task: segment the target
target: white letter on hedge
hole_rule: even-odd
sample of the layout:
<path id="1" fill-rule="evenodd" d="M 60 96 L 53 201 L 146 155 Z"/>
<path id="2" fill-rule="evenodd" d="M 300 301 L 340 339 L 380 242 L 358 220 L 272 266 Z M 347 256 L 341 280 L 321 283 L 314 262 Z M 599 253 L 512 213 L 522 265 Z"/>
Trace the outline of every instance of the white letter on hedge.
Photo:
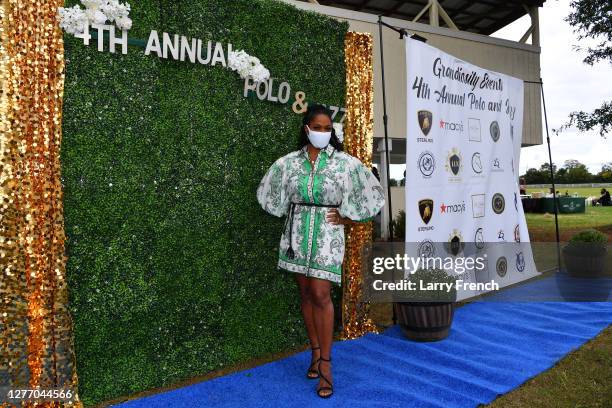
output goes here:
<path id="1" fill-rule="evenodd" d="M 162 53 L 160 44 L 158 36 L 156 30 L 152 30 L 149 37 L 145 51 L 145 55 L 149 55 L 151 51 L 153 51 L 157 53 L 158 57 L 162 57 Z"/>
<path id="2" fill-rule="evenodd" d="M 246 79 L 245 77 L 244 89 L 244 93 L 243 95 L 245 98 L 249 96 L 248 95 L 249 90 L 255 91 L 255 85 L 252 83 L 251 78 L 252 77 L 247 77 Z"/>
<path id="3" fill-rule="evenodd" d="M 173 43 L 171 40 L 169 34 L 163 31 L 163 57 L 168 59 L 168 49 L 170 49 L 173 59 L 177 60 L 179 57 L 179 35 L 175 33 Z"/>
<path id="4" fill-rule="evenodd" d="M 192 37 L 191 44 L 191 49 L 189 46 L 189 40 L 184 36 L 181 37 L 181 42 L 180 61 L 185 61 L 185 53 L 187 53 L 189 57 L 189 60 L 193 63 L 195 63 L 196 53 L 196 39 Z"/>
<path id="5" fill-rule="evenodd" d="M 101 51 L 100 52 L 104 50 L 104 30 L 110 29 L 111 26 L 102 24 L 103 25 L 93 24 L 92 23 L 91 27 L 97 30 L 98 42 L 98 51 Z"/>
<path id="6" fill-rule="evenodd" d="M 120 44 L 122 47 L 122 54 L 127 54 L 128 42 L 127 30 L 121 30 L 122 34 L 122 38 L 115 37 L 115 27 L 111 25 L 110 28 L 109 43 L 110 41 L 110 52 L 115 54 L 115 45 Z"/>
<path id="7" fill-rule="evenodd" d="M 260 100 L 265 100 L 267 96 L 268 92 L 268 82 L 266 81 L 262 81 L 257 84 L 257 95 Z M 262 89 L 262 84 L 263 86 L 263 92 Z"/>
<path id="8" fill-rule="evenodd" d="M 203 40 L 199 39 L 197 41 L 198 45 L 197 52 L 197 58 L 199 63 L 205 65 L 209 63 L 211 59 L 211 49 L 212 43 L 210 40 L 208 41 L 206 59 L 202 59 L 202 41 Z"/>
<path id="9" fill-rule="evenodd" d="M 270 78 L 269 80 L 268 99 L 269 101 L 273 102 L 277 102 L 278 100 L 278 98 L 272 95 L 273 89 L 273 78 Z"/>
<path id="10" fill-rule="evenodd" d="M 222 44 L 218 41 L 215 46 L 215 49 L 213 59 L 211 65 L 214 66 L 217 62 L 221 62 L 222 66 L 226 67 L 225 57 L 224 54 Z"/>
<path id="11" fill-rule="evenodd" d="M 279 94 L 279 102 L 284 104 L 287 103 L 290 97 L 290 86 L 288 82 L 282 82 L 279 87 L 278 96 Z"/>

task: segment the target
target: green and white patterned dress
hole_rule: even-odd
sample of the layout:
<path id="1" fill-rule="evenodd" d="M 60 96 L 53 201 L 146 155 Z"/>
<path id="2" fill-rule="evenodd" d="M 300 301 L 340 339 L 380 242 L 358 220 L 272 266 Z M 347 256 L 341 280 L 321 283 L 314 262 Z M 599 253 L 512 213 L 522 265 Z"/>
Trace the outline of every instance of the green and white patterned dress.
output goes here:
<path id="1" fill-rule="evenodd" d="M 360 222 L 370 221 L 377 215 L 385 203 L 384 191 L 374 174 L 358 159 L 344 152 L 337 150 L 330 144 L 320 151 L 313 167 L 309 159 L 307 146 L 283 156 L 274 162 L 263 177 L 257 189 L 257 200 L 265 211 L 278 217 L 288 215 L 291 202 L 301 202 L 328 205 L 339 204 L 338 210 L 341 216 Z M 286 253 L 289 246 L 289 227 L 291 223 L 287 221 L 280 241 L 278 267 L 287 271 L 301 273 L 307 276 L 325 279 L 341 285 L 341 268 L 345 251 L 344 225 L 333 225 L 325 220 L 329 207 L 306 206 L 297 204 L 294 208 L 294 216 L 291 235 L 294 258 L 288 257 Z"/>

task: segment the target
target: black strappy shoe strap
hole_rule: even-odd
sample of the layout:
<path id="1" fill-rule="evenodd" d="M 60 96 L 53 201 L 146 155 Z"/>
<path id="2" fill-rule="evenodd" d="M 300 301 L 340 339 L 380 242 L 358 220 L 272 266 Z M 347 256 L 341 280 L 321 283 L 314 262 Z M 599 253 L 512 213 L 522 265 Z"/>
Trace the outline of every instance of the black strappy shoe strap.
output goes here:
<path id="1" fill-rule="evenodd" d="M 318 370 L 312 367 L 316 364 L 316 360 L 315 362 L 311 363 L 307 372 L 307 376 L 310 378 L 314 378 L 312 379 L 318 378 L 318 374 Z M 309 374 L 316 374 L 317 376 L 312 376 Z"/>
<path id="2" fill-rule="evenodd" d="M 330 397 L 333 393 L 333 385 L 329 379 L 327 378 L 321 373 L 320 368 L 320 363 L 317 367 L 318 374 L 320 378 L 324 380 L 330 386 L 322 386 L 317 389 L 317 393 L 320 397 L 325 398 Z M 316 361 L 322 361 L 331 362 L 331 357 L 328 359 L 321 357 Z M 326 395 L 322 395 L 320 391 L 327 390 L 331 391 L 332 392 Z"/>
<path id="3" fill-rule="evenodd" d="M 318 377 L 318 370 L 312 367 L 319 361 L 317 360 L 315 360 L 315 361 L 311 363 L 308 370 L 307 371 L 307 377 L 310 379 L 317 379 Z M 311 350 L 316 350 L 320 349 L 320 346 L 316 346 L 318 347 L 311 347 Z M 316 376 L 311 376 L 311 374 L 316 374 Z"/>

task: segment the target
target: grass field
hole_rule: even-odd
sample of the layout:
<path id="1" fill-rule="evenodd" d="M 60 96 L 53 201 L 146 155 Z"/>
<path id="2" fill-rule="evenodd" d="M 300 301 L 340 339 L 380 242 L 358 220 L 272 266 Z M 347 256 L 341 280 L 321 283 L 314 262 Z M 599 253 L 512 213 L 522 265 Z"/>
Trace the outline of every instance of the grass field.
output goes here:
<path id="1" fill-rule="evenodd" d="M 577 232 L 587 228 L 594 228 L 608 235 L 612 243 L 612 207 L 599 207 L 587 206 L 585 214 L 559 214 L 558 218 L 559 220 L 560 236 L 561 241 L 567 241 L 571 236 Z M 540 214 L 526 213 L 526 219 L 530 234 L 531 241 L 548 242 L 555 241 L 555 231 L 554 214 Z M 600 193 L 601 187 L 571 187 L 561 184 L 556 186 L 556 190 L 562 195 L 567 191 L 570 196 L 576 194 L 580 197 L 599 197 Z M 548 193 L 549 188 L 527 186 L 527 193 L 531 194 L 535 192 L 539 192 Z M 604 187 L 612 192 L 612 184 Z"/>
<path id="2" fill-rule="evenodd" d="M 569 354 L 549 370 L 533 378 L 517 389 L 500 397 L 487 406 L 491 408 L 544 408 L 553 407 L 602 408 L 611 407 L 612 397 L 612 327 L 608 327 L 596 337 L 577 350 Z"/>
<path id="3" fill-rule="evenodd" d="M 602 187 L 569 187 L 562 185 L 556 185 L 556 190 L 563 196 L 567 191 L 570 196 L 576 194 L 581 197 L 587 197 L 591 196 L 598 197 L 600 196 L 600 191 Z M 535 192 L 539 192 L 548 193 L 550 188 L 549 187 L 545 188 L 540 187 L 538 188 L 527 186 L 527 193 L 531 194 Z M 604 187 L 609 191 L 612 191 L 612 184 Z"/>
<path id="4" fill-rule="evenodd" d="M 594 228 L 608 235 L 611 243 L 612 241 L 612 207 L 599 207 L 587 206 L 584 214 L 559 214 L 558 217 L 561 241 L 566 241 L 575 233 L 588 228 Z M 555 241 L 555 219 L 554 214 L 545 214 L 527 213 L 526 217 L 531 241 L 548 242 Z"/>

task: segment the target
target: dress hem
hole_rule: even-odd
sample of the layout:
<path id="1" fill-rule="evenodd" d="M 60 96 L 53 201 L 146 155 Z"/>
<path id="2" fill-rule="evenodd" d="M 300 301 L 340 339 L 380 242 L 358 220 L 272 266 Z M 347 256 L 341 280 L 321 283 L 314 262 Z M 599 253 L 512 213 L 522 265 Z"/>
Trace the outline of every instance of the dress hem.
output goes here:
<path id="1" fill-rule="evenodd" d="M 305 275 L 330 281 L 337 284 L 341 285 L 341 275 L 331 272 L 319 269 L 313 268 L 308 268 L 304 266 L 298 265 L 293 264 L 279 259 L 278 264 L 278 268 L 291 272 L 299 273 Z"/>

